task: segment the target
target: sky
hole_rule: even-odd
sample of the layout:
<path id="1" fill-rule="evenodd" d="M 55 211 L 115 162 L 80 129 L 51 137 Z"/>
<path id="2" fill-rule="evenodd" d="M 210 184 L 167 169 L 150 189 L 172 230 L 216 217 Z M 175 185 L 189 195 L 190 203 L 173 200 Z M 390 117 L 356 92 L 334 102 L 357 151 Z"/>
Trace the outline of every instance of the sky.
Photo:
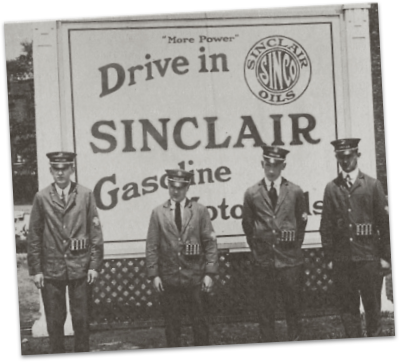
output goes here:
<path id="1" fill-rule="evenodd" d="M 21 42 L 28 41 L 32 41 L 33 37 L 33 23 L 5 23 L 4 28 L 5 43 L 6 59 L 9 60 L 14 59 L 22 53 L 22 49 Z"/>

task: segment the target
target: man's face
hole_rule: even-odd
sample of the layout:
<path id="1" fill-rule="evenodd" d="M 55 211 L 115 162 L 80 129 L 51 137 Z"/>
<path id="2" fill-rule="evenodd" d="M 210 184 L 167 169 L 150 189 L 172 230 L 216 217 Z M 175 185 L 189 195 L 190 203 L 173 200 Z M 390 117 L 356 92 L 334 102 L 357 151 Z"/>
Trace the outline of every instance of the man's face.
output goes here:
<path id="1" fill-rule="evenodd" d="M 51 166 L 50 168 L 50 172 L 52 175 L 56 184 L 61 188 L 65 188 L 70 183 L 70 179 L 72 175 L 74 172 L 74 168 L 73 166 L 59 167 Z"/>
<path id="2" fill-rule="evenodd" d="M 168 184 L 169 194 L 171 199 L 176 202 L 180 202 L 185 199 L 187 193 L 189 188 L 189 185 L 181 187 L 175 187 L 173 183 L 169 182 Z"/>
<path id="3" fill-rule="evenodd" d="M 356 152 L 358 151 L 354 151 L 349 154 L 345 155 L 341 152 L 342 153 L 338 152 L 336 154 L 336 158 L 340 166 L 344 172 L 349 173 L 357 168 L 358 157 L 360 157 L 360 153 Z"/>
<path id="4" fill-rule="evenodd" d="M 266 178 L 271 182 L 276 180 L 281 174 L 284 169 L 285 169 L 286 163 L 282 161 L 278 161 L 276 162 L 275 160 L 271 161 L 270 159 L 266 158 L 262 161 L 262 167 L 263 167 Z"/>

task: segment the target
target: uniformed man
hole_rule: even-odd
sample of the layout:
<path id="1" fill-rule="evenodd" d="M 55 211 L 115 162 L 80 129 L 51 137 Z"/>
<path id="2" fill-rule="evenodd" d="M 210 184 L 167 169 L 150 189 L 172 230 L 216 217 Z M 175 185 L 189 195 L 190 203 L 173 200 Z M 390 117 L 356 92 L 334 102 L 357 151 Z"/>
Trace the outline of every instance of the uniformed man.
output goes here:
<path id="1" fill-rule="evenodd" d="M 337 178 L 326 185 L 324 196 L 324 201 L 320 229 L 324 252 L 329 267 L 333 269 L 333 278 L 341 317 L 347 337 L 362 337 L 362 332 L 360 312 L 360 295 L 365 309 L 367 336 L 378 336 L 381 331 L 381 292 L 383 277 L 383 270 L 389 269 L 390 263 L 389 221 L 386 209 L 386 198 L 381 183 L 377 180 L 361 172 L 358 167 L 358 159 L 361 155 L 358 150 L 359 138 L 347 138 L 331 142 L 335 149 L 335 155 L 342 171 Z"/>
<path id="2" fill-rule="evenodd" d="M 299 340 L 301 332 L 301 327 L 299 321 L 300 299 L 303 273 L 303 259 L 301 247 L 307 222 L 307 216 L 303 191 L 300 187 L 285 179 L 281 175 L 286 166 L 286 155 L 290 152 L 282 148 L 264 145 L 262 165 L 265 177 L 245 192 L 242 224 L 253 258 L 254 281 L 258 307 L 258 313 L 261 342 L 271 342 L 276 340 L 275 329 L 276 293 L 279 289 L 284 304 L 289 340 Z"/>
<path id="3" fill-rule="evenodd" d="M 209 327 L 207 314 L 204 301 L 205 293 L 209 293 L 213 285 L 213 279 L 218 269 L 218 259 L 216 238 L 207 208 L 200 204 L 191 200 L 186 197 L 191 181 L 192 173 L 180 169 L 176 170 L 166 170 L 170 199 L 153 210 L 149 225 L 146 246 L 146 264 L 148 277 L 153 280 L 153 286 L 160 294 L 161 304 L 165 321 L 166 338 L 168 347 L 181 347 L 181 316 L 184 300 L 187 304 L 188 310 L 192 325 L 195 346 L 209 345 Z"/>
<path id="4" fill-rule="evenodd" d="M 74 160 L 76 155 L 71 152 L 53 152 L 46 154 L 50 161 L 50 172 L 54 179 L 53 183 L 35 195 L 31 214 L 28 239 L 28 262 L 30 275 L 34 276 L 34 284 L 41 290 L 50 342 L 50 353 L 64 353 L 64 325 L 66 318 L 66 288 L 68 286 L 70 309 L 75 337 L 75 352 L 89 352 L 89 286 L 96 281 L 103 257 L 103 238 L 98 214 L 92 192 L 84 187 L 75 183 L 70 180 L 74 170 Z"/>

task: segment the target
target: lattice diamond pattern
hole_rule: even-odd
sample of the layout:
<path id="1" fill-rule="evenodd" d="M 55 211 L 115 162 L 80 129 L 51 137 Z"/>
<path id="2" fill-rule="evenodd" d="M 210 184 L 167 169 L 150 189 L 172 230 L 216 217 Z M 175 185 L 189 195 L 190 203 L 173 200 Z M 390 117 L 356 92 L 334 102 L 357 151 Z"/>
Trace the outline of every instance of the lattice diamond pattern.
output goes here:
<path id="1" fill-rule="evenodd" d="M 93 294 L 91 310 L 92 324 L 111 324 L 140 322 L 161 319 L 161 314 L 158 298 L 150 282 L 146 277 L 145 266 L 145 259 L 112 259 L 104 261 L 99 280 L 93 288 Z M 248 318 L 255 313 L 255 297 L 253 288 L 252 271 L 249 253 L 234 253 L 220 252 L 219 261 L 219 274 L 216 279 L 213 292 L 209 299 L 209 313 L 215 317 L 225 317 L 232 320 Z M 322 249 L 303 249 L 305 259 L 303 291 L 303 304 L 304 310 L 320 311 L 333 307 L 334 301 L 332 293 L 332 287 L 331 273 L 327 268 Z M 278 296 L 280 302 L 282 297 Z"/>

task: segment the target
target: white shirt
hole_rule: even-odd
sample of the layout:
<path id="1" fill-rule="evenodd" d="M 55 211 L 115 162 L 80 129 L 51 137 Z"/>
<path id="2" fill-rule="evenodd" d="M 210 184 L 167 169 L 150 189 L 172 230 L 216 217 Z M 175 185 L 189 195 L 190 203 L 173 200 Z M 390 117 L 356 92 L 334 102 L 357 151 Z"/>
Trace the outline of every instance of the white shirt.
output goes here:
<path id="1" fill-rule="evenodd" d="M 61 200 L 62 200 L 62 193 L 63 191 L 65 203 L 67 203 L 69 197 L 69 193 L 71 186 L 71 181 L 66 188 L 62 189 L 55 183 L 55 187 L 58 194 Z"/>
<path id="2" fill-rule="evenodd" d="M 347 173 L 343 171 L 342 170 L 343 178 L 346 182 L 347 180 L 347 175 L 349 175 L 350 183 L 351 181 L 352 185 L 354 184 L 358 176 L 359 172 L 359 168 L 357 168 L 353 170 L 349 173 Z"/>
<path id="3" fill-rule="evenodd" d="M 274 181 L 274 187 L 276 190 L 277 196 L 279 195 L 281 182 L 282 182 L 282 178 L 281 175 Z M 267 189 L 267 191 L 269 191 L 271 187 L 271 181 L 269 181 L 265 176 L 265 181 Z"/>
<path id="4" fill-rule="evenodd" d="M 180 203 L 181 219 L 183 220 L 184 211 L 187 200 L 187 198 L 184 198 Z M 170 209 L 173 210 L 173 215 L 175 218 L 176 202 L 174 200 L 170 199 L 171 204 Z"/>

